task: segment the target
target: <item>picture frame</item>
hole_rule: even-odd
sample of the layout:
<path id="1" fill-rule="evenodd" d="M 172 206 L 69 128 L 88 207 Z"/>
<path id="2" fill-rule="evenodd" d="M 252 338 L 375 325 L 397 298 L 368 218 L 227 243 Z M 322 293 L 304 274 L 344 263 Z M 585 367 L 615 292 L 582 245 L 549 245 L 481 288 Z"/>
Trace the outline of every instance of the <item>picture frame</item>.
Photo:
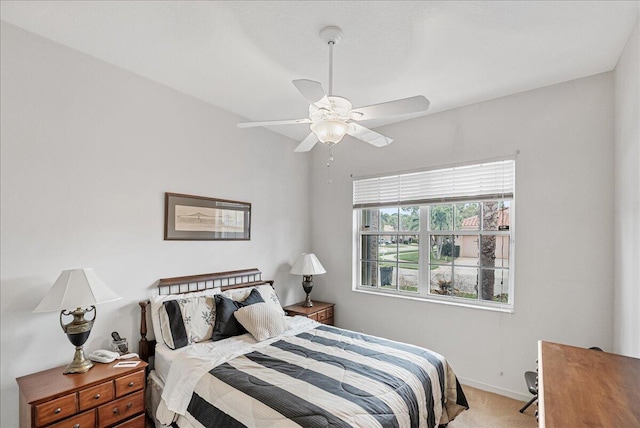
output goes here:
<path id="1" fill-rule="evenodd" d="M 165 207 L 164 240 L 250 240 L 251 220 L 251 203 L 222 199 L 166 192 L 165 197 Z"/>

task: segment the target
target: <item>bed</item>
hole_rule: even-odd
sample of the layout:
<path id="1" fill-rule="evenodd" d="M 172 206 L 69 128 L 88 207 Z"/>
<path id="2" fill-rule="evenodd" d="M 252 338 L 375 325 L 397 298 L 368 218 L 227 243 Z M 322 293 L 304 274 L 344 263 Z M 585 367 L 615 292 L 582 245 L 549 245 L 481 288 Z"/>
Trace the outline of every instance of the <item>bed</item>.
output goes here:
<path id="1" fill-rule="evenodd" d="M 257 269 L 242 270 L 164 279 L 158 281 L 158 293 L 148 301 L 140 302 L 141 316 L 139 352 L 142 359 L 152 363 L 154 369 L 149 373 L 146 403 L 148 413 L 158 427 L 169 426 L 184 428 L 203 427 L 423 427 L 432 428 L 446 425 L 468 406 L 464 393 L 445 357 L 424 348 L 322 324 L 304 317 L 288 317 L 283 310 L 270 280 L 262 280 L 262 273 Z M 151 318 L 155 340 L 148 339 L 147 318 Z"/>

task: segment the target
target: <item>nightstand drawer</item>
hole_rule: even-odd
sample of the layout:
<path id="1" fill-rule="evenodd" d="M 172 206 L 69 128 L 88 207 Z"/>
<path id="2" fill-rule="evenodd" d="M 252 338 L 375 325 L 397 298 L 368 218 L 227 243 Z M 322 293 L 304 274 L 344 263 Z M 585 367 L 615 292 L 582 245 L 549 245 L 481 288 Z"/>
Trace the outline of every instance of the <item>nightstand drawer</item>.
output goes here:
<path id="1" fill-rule="evenodd" d="M 96 424 L 95 423 L 96 421 L 95 410 L 91 410 L 84 413 L 74 416 L 63 421 L 57 423 L 53 425 L 47 426 L 47 428 L 95 428 Z"/>
<path id="2" fill-rule="evenodd" d="M 333 318 L 333 307 L 331 307 L 319 312 L 318 311 L 318 316 L 317 321 L 324 323 L 331 318 Z"/>
<path id="3" fill-rule="evenodd" d="M 311 307 L 304 306 L 304 302 L 287 306 L 283 308 L 288 316 L 303 316 L 327 325 L 334 325 L 334 304 L 325 302 L 315 301 Z"/>
<path id="4" fill-rule="evenodd" d="M 140 391 L 104 405 L 98 408 L 98 419 L 100 428 L 112 425 L 144 411 L 144 391 Z"/>
<path id="5" fill-rule="evenodd" d="M 115 380 L 115 396 L 120 397 L 131 392 L 142 389 L 144 387 L 144 383 L 145 371 L 140 371 L 138 372 Z"/>
<path id="6" fill-rule="evenodd" d="M 107 382 L 79 392 L 79 406 L 81 411 L 95 407 L 113 400 L 114 396 L 114 390 L 113 382 Z"/>
<path id="7" fill-rule="evenodd" d="M 36 426 L 40 427 L 65 418 L 76 413 L 76 394 L 69 394 L 42 404 L 35 406 L 36 416 Z"/>

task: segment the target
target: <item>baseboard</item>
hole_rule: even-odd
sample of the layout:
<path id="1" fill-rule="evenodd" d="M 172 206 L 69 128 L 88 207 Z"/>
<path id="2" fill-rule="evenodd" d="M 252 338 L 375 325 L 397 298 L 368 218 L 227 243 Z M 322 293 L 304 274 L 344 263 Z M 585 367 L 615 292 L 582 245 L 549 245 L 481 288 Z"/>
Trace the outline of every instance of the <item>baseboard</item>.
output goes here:
<path id="1" fill-rule="evenodd" d="M 508 397 L 516 400 L 525 402 L 529 401 L 532 397 L 529 393 L 529 395 L 497 387 L 491 385 L 476 381 L 460 377 L 458 377 L 459 382 L 463 385 L 467 385 L 474 388 L 494 393 Z"/>

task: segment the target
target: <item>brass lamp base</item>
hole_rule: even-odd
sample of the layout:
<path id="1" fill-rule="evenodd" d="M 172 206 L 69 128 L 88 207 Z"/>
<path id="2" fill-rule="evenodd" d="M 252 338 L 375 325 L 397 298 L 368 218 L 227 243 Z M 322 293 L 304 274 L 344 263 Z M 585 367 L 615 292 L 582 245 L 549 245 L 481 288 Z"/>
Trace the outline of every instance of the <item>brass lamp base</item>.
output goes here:
<path id="1" fill-rule="evenodd" d="M 69 340 L 75 347 L 74 359 L 65 369 L 63 373 L 66 374 L 83 373 L 88 371 L 94 364 L 84 356 L 83 346 L 90 334 L 96 315 L 96 310 L 94 305 L 89 309 L 78 308 L 73 311 L 62 310 L 60 314 L 60 323 L 63 330 L 66 333 Z M 73 320 L 67 324 L 63 324 L 62 319 L 63 316 L 73 316 Z M 90 321 L 84 318 L 84 314 L 92 311 L 94 312 L 94 317 Z"/>
<path id="2" fill-rule="evenodd" d="M 301 305 L 304 307 L 313 307 L 313 304 L 310 298 L 310 294 L 313 288 L 312 275 L 304 275 L 303 278 L 303 283 L 302 281 L 303 288 L 306 294 L 306 297 L 305 302 Z"/>
<path id="3" fill-rule="evenodd" d="M 313 307 L 313 304 L 310 298 L 309 294 L 307 294 L 306 297 L 305 302 L 301 305 L 304 307 Z"/>
<path id="4" fill-rule="evenodd" d="M 65 374 L 82 373 L 87 372 L 94 365 L 92 361 L 85 358 L 84 351 L 82 346 L 76 348 L 73 361 L 66 367 L 63 373 Z"/>

